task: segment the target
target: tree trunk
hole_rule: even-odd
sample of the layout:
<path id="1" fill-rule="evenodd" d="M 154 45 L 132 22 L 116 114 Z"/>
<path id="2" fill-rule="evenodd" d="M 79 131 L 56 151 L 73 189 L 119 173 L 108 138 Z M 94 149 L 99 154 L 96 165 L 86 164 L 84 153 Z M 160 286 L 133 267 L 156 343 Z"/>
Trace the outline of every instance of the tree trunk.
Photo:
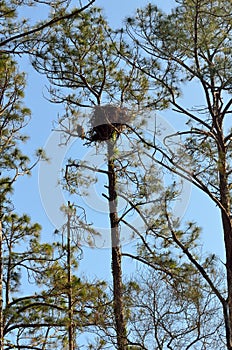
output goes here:
<path id="1" fill-rule="evenodd" d="M 115 170 L 114 157 L 114 147 L 115 143 L 112 139 L 107 142 L 108 152 L 108 181 L 109 185 L 108 194 L 110 215 L 111 235 L 112 257 L 113 292 L 114 296 L 114 312 L 116 328 L 117 340 L 117 350 L 123 350 L 127 349 L 127 336 L 126 325 L 124 317 L 123 294 L 122 276 L 121 259 L 120 237 L 117 207 L 117 194 L 116 187 L 117 179 Z"/>
<path id="2" fill-rule="evenodd" d="M 231 203 L 229 185 L 227 169 L 227 149 L 224 138 L 223 131 L 223 119 L 220 115 L 220 109 L 218 105 L 216 105 L 216 115 L 214 118 L 217 131 L 218 139 L 218 164 L 219 180 L 220 198 L 220 202 L 222 206 L 221 211 L 221 218 L 224 236 L 224 241 L 226 257 L 226 261 L 227 287 L 227 305 L 223 307 L 225 324 L 226 335 L 227 345 L 228 350 L 232 350 L 232 232 L 231 209 Z"/>
<path id="3" fill-rule="evenodd" d="M 232 235 L 231 220 L 229 220 L 227 215 L 223 212 L 222 215 L 222 221 L 224 234 L 224 238 L 226 254 L 226 262 L 227 284 L 227 307 L 224 311 L 225 325 L 226 330 L 227 346 L 228 350 L 232 350 Z"/>
<path id="4" fill-rule="evenodd" d="M 2 231 L 2 223 L 0 219 L 0 350 L 3 350 L 4 348 L 4 334 L 3 315 L 3 264 L 2 247 L 3 241 L 2 236 L 3 238 Z"/>
<path id="5" fill-rule="evenodd" d="M 226 262 L 227 284 L 227 308 L 224 312 L 226 332 L 227 344 L 227 349 L 232 350 L 232 226 L 230 208 L 230 197 L 229 190 L 228 181 L 226 173 L 226 163 L 225 152 L 223 155 L 221 154 L 219 159 L 220 159 L 219 165 L 220 169 L 219 175 L 220 187 L 220 200 L 223 207 L 221 211 L 221 216 L 224 235 L 224 240 L 226 256 Z"/>
<path id="6" fill-rule="evenodd" d="M 69 350 L 75 350 L 74 330 L 73 319 L 73 303 L 72 282 L 71 261 L 71 240 L 70 233 L 71 235 L 70 226 L 70 215 L 71 217 L 70 208 L 70 204 L 68 201 L 68 211 L 67 232 L 67 259 L 68 289 L 68 317 L 69 321 L 68 328 L 68 338 Z"/>

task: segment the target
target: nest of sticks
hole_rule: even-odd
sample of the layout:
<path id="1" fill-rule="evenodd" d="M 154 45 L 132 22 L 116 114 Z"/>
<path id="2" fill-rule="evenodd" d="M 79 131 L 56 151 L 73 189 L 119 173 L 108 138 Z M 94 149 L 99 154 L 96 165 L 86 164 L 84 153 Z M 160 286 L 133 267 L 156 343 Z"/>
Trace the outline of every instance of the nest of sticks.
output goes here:
<path id="1" fill-rule="evenodd" d="M 100 142 L 109 140 L 115 135 L 118 137 L 126 127 L 126 124 L 131 120 L 131 116 L 125 108 L 120 108 L 115 106 L 109 105 L 95 107 L 94 112 L 90 121 L 91 127 L 90 134 L 89 132 L 89 137 L 91 141 L 98 141 Z"/>

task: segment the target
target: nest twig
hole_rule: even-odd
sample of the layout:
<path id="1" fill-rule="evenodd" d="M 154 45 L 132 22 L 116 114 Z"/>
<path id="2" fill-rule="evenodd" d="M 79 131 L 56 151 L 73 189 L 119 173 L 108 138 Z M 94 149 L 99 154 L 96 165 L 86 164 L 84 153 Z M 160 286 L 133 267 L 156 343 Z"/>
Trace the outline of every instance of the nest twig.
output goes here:
<path id="1" fill-rule="evenodd" d="M 125 125 L 130 121 L 131 117 L 126 108 L 121 108 L 109 105 L 103 106 L 97 106 L 94 111 L 94 112 L 90 121 L 91 125 L 91 129 L 89 135 L 91 141 L 99 141 L 99 142 L 108 140 L 112 138 L 116 134 L 117 138 L 120 134 L 125 129 Z"/>

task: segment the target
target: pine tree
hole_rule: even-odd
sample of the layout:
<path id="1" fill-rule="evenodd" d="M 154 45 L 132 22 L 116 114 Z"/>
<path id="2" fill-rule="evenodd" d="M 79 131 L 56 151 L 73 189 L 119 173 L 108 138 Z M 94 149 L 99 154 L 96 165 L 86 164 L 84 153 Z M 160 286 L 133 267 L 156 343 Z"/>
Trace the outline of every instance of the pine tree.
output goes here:
<path id="1" fill-rule="evenodd" d="M 189 249 L 185 249 L 180 239 L 173 235 L 176 242 L 189 259 L 198 269 L 219 299 L 224 315 L 227 349 L 232 349 L 232 317 L 231 300 L 232 296 L 231 249 L 231 238 L 232 234 L 231 225 L 231 127 L 229 119 L 231 112 L 231 27 L 230 2 L 195 0 L 177 1 L 178 6 L 170 14 L 166 14 L 150 3 L 145 9 L 139 9 L 134 17 L 128 18 L 126 30 L 138 51 L 138 60 L 135 66 L 150 79 L 150 86 L 159 86 L 158 95 L 165 91 L 169 106 L 174 111 L 173 120 L 180 118 L 183 122 L 183 128 L 178 130 L 176 134 L 165 138 L 166 149 L 150 143 L 151 151 L 156 150 L 153 160 L 172 172 L 189 181 L 210 198 L 220 211 L 226 259 L 225 263 L 227 290 L 227 297 L 216 288 L 205 271 L 204 266 L 195 260 Z M 196 97 L 193 93 L 190 101 L 185 100 L 185 96 L 192 88 L 196 89 Z M 181 137 L 181 145 L 173 149 L 176 135 Z M 166 216 L 173 233 L 173 226 Z M 124 55 L 125 60 L 129 63 L 130 59 Z"/>
<path id="2" fill-rule="evenodd" d="M 227 301 L 223 292 L 214 282 L 204 265 L 192 252 L 192 242 L 196 239 L 197 230 L 192 224 L 181 231 L 175 220 L 171 216 L 168 206 L 171 200 L 175 199 L 176 193 L 174 188 L 167 191 L 160 190 L 159 203 L 155 194 L 158 175 L 151 174 L 157 163 L 192 182 L 206 193 L 221 208 L 224 227 L 230 223 L 230 212 L 228 197 L 230 172 L 225 165 L 225 150 L 229 165 L 231 131 L 224 137 L 221 132 L 223 119 L 230 111 L 231 101 L 226 102 L 223 109 L 222 100 L 230 90 L 230 78 L 229 73 L 230 57 L 228 53 L 230 49 L 228 38 L 230 31 L 230 19 L 225 6 L 218 2 L 181 1 L 181 5 L 170 15 L 166 15 L 150 4 L 143 10 L 138 10 L 136 18 L 128 18 L 126 30 L 136 45 L 132 48 L 122 41 L 123 31 L 113 34 L 97 8 L 82 14 L 78 20 L 72 19 L 58 25 L 56 33 L 52 32 L 37 43 L 32 63 L 39 72 L 46 74 L 51 84 L 51 102 L 64 103 L 67 113 L 59 122 L 68 139 L 78 136 L 91 144 L 109 140 L 114 141 L 115 133 L 125 131 L 117 128 L 124 125 L 127 131 L 133 133 L 132 152 L 137 154 L 139 160 L 127 163 L 127 157 L 115 156 L 115 150 L 108 151 L 111 168 L 110 174 L 114 177 L 116 171 L 125 182 L 131 186 L 130 198 L 117 190 L 116 198 L 119 194 L 128 204 L 128 209 L 119 219 L 120 223 L 129 227 L 134 234 L 141 238 L 143 245 L 135 258 L 147 265 L 151 264 L 169 275 L 171 269 L 176 268 L 176 262 L 163 249 L 158 254 L 152 237 L 162 240 L 163 247 L 174 248 L 188 259 L 206 281 L 222 305 L 225 319 L 228 350 L 230 347 L 230 332 Z M 137 111 L 146 108 L 150 112 L 151 108 L 158 109 L 171 107 L 186 117 L 185 122 L 190 122 L 190 129 L 165 138 L 163 148 L 152 139 L 147 140 L 139 118 L 143 118 Z M 207 104 L 206 109 L 183 107 L 180 97 L 180 83 L 190 84 L 195 78 L 202 84 Z M 69 187 L 74 193 L 77 189 L 77 180 L 83 168 L 106 174 L 104 170 L 79 162 L 75 159 L 69 162 L 67 166 L 71 173 L 66 172 Z M 104 110 L 107 106 L 122 109 L 126 107 L 134 112 L 133 124 L 128 120 L 118 123 L 105 116 Z M 135 211 L 140 217 L 143 223 L 143 229 L 132 226 L 125 216 Z M 102 112 L 102 122 L 92 123 L 94 114 L 98 107 Z M 89 107 L 94 109 L 92 115 L 87 114 L 81 119 L 82 110 L 78 107 Z M 175 153 L 172 146 L 179 134 L 185 147 L 175 147 Z M 205 13 L 210 18 L 205 28 Z M 215 30 L 220 38 L 215 43 Z M 220 27 L 220 36 L 216 29 L 216 24 Z M 157 213 L 160 213 L 161 220 L 156 220 Z M 227 229 L 226 239 L 230 237 L 230 233 Z M 138 173 L 141 169 L 145 170 L 145 174 Z M 150 160 L 148 168 L 145 158 Z M 191 171 L 188 170 L 191 158 Z M 229 256 L 230 245 L 227 246 Z M 164 231 L 159 231 L 159 225 Z M 187 231 L 190 236 L 184 236 Z M 125 344 L 117 345 L 122 348 Z"/>
<path id="3" fill-rule="evenodd" d="M 134 69 L 129 70 L 121 64 L 121 60 L 117 56 L 115 45 L 111 43 L 109 35 L 110 29 L 99 9 L 95 8 L 83 13 L 78 20 L 71 19 L 69 22 L 61 23 L 56 33 L 51 33 L 50 37 L 38 43 L 36 56 L 32 58 L 33 66 L 40 72 L 47 75 L 52 85 L 50 90 L 52 102 L 59 103 L 63 102 L 66 108 L 67 114 L 59 122 L 67 138 L 74 136 L 87 140 L 89 144 L 97 145 L 99 143 L 106 145 L 107 163 L 108 170 L 102 173 L 108 174 L 108 193 L 106 197 L 109 204 L 109 215 L 111 231 L 113 287 L 114 301 L 114 312 L 117 343 L 117 347 L 122 350 L 126 348 L 127 340 L 127 333 L 124 318 L 123 294 L 119 224 L 117 205 L 117 177 L 115 167 L 116 140 L 132 116 L 132 112 L 126 113 L 122 106 L 130 103 L 138 109 L 147 88 L 146 80 L 139 74 L 135 74 Z M 69 162 L 66 167 L 66 176 L 67 184 L 74 192 L 75 180 L 71 181 L 81 164 L 75 164 L 75 160 Z M 93 116 L 89 115 L 89 120 L 84 119 L 84 126 L 80 125 L 81 121 L 78 117 L 80 114 L 79 107 L 88 107 L 93 108 Z M 88 129 L 88 122 L 91 123 Z"/>
<path id="4" fill-rule="evenodd" d="M 41 3 L 42 2 L 38 0 L 26 1 L 28 0 L 22 1 L 18 0 L 14 1 L 2 0 L 0 6 L 0 18 L 2 21 L 0 24 L 0 54 L 17 54 L 28 53 L 27 47 L 27 43 L 39 35 L 43 30 L 49 30 L 55 25 L 59 23 L 59 21 L 68 19 L 78 17 L 81 12 L 89 8 L 96 0 L 91 0 L 85 4 L 77 8 L 75 7 L 70 9 L 70 2 L 66 0 L 63 0 L 55 2 L 49 0 Z M 20 18 L 20 10 L 25 11 L 25 9 L 35 8 L 37 14 L 42 10 L 43 11 L 49 8 L 48 13 L 48 18 L 45 20 L 37 20 L 32 23 L 24 17 Z M 32 55 L 33 50 L 29 51 Z"/>

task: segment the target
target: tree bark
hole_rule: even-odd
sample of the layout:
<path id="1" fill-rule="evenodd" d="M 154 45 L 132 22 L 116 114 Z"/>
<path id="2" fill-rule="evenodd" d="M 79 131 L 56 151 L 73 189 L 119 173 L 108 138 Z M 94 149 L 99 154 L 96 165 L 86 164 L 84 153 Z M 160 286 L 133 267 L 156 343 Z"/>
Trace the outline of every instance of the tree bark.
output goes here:
<path id="1" fill-rule="evenodd" d="M 2 223 L 0 219 L 0 350 L 3 350 L 4 348 L 4 334 L 3 315 L 3 264 L 2 247 L 3 242 L 2 235 Z"/>
<path id="2" fill-rule="evenodd" d="M 114 299 L 114 312 L 116 328 L 117 340 L 117 346 L 118 350 L 123 350 L 127 349 L 127 337 L 126 324 L 124 316 L 123 293 L 122 277 L 121 256 L 120 239 L 119 224 L 117 208 L 117 189 L 116 191 L 117 178 L 115 170 L 115 166 L 114 157 L 115 149 L 114 147 L 115 143 L 112 139 L 107 142 L 108 164 L 108 181 L 109 187 L 108 192 L 110 224 L 111 226 L 111 236 L 112 258 L 113 291 Z"/>
<path id="3" fill-rule="evenodd" d="M 227 285 L 227 309 L 224 310 L 224 314 L 226 333 L 227 342 L 227 346 L 228 350 L 232 350 L 232 235 L 231 220 L 229 220 L 227 215 L 223 212 L 222 215 L 222 222 L 224 234 L 224 238 L 226 255 L 226 261 Z"/>
<path id="4" fill-rule="evenodd" d="M 67 231 L 67 259 L 68 289 L 68 317 L 69 321 L 68 328 L 68 338 L 69 350 L 75 350 L 74 330 L 73 319 L 73 300 L 72 285 L 72 281 L 71 260 L 71 242 L 70 215 L 71 217 L 70 208 L 70 203 L 68 203 L 68 210 Z"/>
<path id="5" fill-rule="evenodd" d="M 221 217 L 224 235 L 224 241 L 226 256 L 226 261 L 227 285 L 227 308 L 224 312 L 225 323 L 227 343 L 227 349 L 232 350 L 232 226 L 230 208 L 231 205 L 230 200 L 229 186 L 228 181 L 226 169 L 226 151 L 221 149 L 219 155 L 219 176 L 220 196 L 220 200 L 223 207 L 221 210 Z"/>
<path id="6" fill-rule="evenodd" d="M 227 346 L 228 350 L 232 350 L 232 231 L 231 208 L 231 199 L 230 195 L 228 174 L 227 153 L 228 149 L 225 140 L 223 129 L 223 121 L 225 116 L 222 112 L 222 104 L 220 107 L 220 102 L 222 99 L 220 94 L 213 94 L 212 98 L 213 100 L 212 112 L 213 124 L 217 141 L 218 163 L 218 170 L 219 186 L 221 209 L 221 220 L 223 229 L 224 239 L 225 252 L 226 256 L 226 262 L 227 292 L 227 304 L 223 305 L 223 309 L 225 325 L 226 338 Z M 213 86 L 214 88 L 215 84 L 213 78 L 212 77 Z"/>

